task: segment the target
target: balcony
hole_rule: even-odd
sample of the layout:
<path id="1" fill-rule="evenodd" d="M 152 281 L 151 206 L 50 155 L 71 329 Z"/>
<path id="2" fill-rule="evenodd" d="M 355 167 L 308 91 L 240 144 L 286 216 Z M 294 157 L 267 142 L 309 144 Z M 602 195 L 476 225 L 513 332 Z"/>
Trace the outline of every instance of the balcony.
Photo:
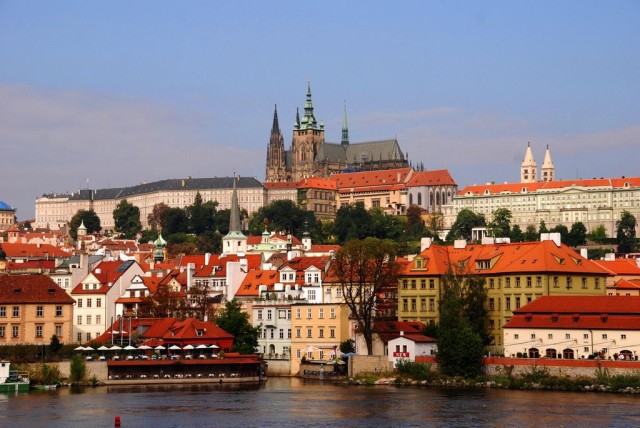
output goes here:
<path id="1" fill-rule="evenodd" d="M 290 358 L 290 354 L 284 353 L 279 353 L 281 354 L 275 353 L 265 353 L 267 354 L 262 354 L 262 358 L 266 360 L 289 360 Z"/>

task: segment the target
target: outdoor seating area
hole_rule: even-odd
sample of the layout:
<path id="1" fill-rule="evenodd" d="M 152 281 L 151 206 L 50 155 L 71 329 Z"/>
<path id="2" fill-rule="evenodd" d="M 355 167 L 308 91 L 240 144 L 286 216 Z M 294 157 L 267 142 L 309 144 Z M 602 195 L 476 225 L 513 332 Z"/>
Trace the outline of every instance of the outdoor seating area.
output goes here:
<path id="1" fill-rule="evenodd" d="M 129 345 L 122 347 L 118 345 L 113 345 L 109 347 L 103 345 L 96 349 L 90 346 L 85 347 L 81 346 L 76 347 L 74 351 L 84 353 L 86 361 L 91 361 L 96 360 L 101 361 L 114 360 L 112 361 L 129 360 L 164 360 L 169 359 L 173 360 L 188 359 L 216 359 L 220 356 L 216 353 L 220 348 L 216 345 L 210 345 L 200 344 L 195 346 L 189 344 L 182 347 L 174 344 L 167 346 L 159 345 L 155 347 L 144 345 L 137 346 Z"/>

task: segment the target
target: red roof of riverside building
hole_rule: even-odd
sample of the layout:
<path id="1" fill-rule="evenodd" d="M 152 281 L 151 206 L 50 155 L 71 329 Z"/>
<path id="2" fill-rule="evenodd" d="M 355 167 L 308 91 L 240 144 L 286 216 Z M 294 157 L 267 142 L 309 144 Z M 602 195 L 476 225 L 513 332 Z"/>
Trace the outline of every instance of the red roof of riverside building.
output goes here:
<path id="1" fill-rule="evenodd" d="M 543 296 L 514 311 L 511 319 L 503 328 L 538 328 L 561 329 L 596 329 L 619 330 L 640 330 L 640 296 Z"/>
<path id="2" fill-rule="evenodd" d="M 640 276 L 640 268 L 637 264 L 635 259 L 620 258 L 613 260 L 594 260 L 593 262 L 605 269 L 616 275 L 636 275 Z"/>
<path id="3" fill-rule="evenodd" d="M 47 275 L 0 275 L 0 302 L 8 304 L 43 303 L 51 303 L 72 304 L 76 302 Z"/>
<path id="4" fill-rule="evenodd" d="M 48 244 L 37 244 L 13 243 L 9 243 L 5 242 L 5 243 L 0 244 L 8 259 L 35 258 L 54 258 L 59 257 L 66 258 L 71 256 L 71 254 L 66 252 L 55 246 Z"/>
<path id="5" fill-rule="evenodd" d="M 400 168 L 398 169 L 382 170 L 337 174 L 332 175 L 330 179 L 334 181 L 338 190 L 345 188 L 354 188 L 362 190 L 382 190 L 399 185 L 401 189 L 412 174 L 412 168 Z"/>
<path id="6" fill-rule="evenodd" d="M 629 178 L 608 178 L 594 179 L 553 181 L 529 183 L 512 183 L 496 184 L 474 185 L 465 187 L 458 192 L 459 196 L 470 195 L 484 195 L 486 190 L 490 194 L 497 194 L 505 192 L 514 193 L 521 193 L 524 188 L 528 192 L 532 192 L 542 190 L 549 190 L 575 186 L 576 187 L 592 187 L 623 188 L 626 182 L 632 187 L 640 187 L 640 177 L 631 177 Z"/>
<path id="7" fill-rule="evenodd" d="M 456 186 L 457 185 L 448 170 L 434 170 L 432 171 L 418 171 L 413 173 L 410 179 L 407 183 L 407 187 L 427 186 L 448 185 Z"/>

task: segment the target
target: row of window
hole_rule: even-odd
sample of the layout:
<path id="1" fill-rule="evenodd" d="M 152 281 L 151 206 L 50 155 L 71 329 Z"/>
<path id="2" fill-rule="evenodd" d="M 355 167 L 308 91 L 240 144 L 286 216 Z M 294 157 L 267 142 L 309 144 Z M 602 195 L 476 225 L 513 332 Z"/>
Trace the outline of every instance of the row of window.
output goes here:
<path id="1" fill-rule="evenodd" d="M 260 338 L 263 339 L 275 339 L 275 330 L 277 329 L 271 328 L 269 329 L 263 329 L 260 333 Z M 285 333 L 284 329 L 280 328 L 279 331 L 279 339 L 285 339 Z M 287 329 L 287 339 L 291 339 L 292 335 L 292 331 L 291 329 Z"/>
<path id="2" fill-rule="evenodd" d="M 86 307 L 88 308 L 92 307 L 93 302 L 92 298 L 86 298 Z M 95 299 L 96 307 L 102 307 L 102 298 L 97 298 Z M 77 301 L 77 306 L 78 308 L 82 308 L 84 303 L 82 298 L 78 298 Z"/>
<path id="3" fill-rule="evenodd" d="M 11 311 L 12 317 L 17 318 L 15 317 L 20 317 L 20 306 L 12 306 Z M 8 306 L 0 306 L 0 318 L 7 318 Z M 44 317 L 44 306 L 36 306 L 36 317 Z M 63 314 L 63 306 L 55 306 L 55 316 L 60 318 Z"/>
<path id="4" fill-rule="evenodd" d="M 413 279 L 409 280 L 405 279 L 402 282 L 402 289 L 417 289 L 417 281 L 419 280 Z M 420 289 L 427 289 L 427 279 L 420 279 Z M 435 289 L 435 279 L 428 279 L 428 289 Z M 416 264 L 416 268 L 418 269 L 422 268 L 422 263 L 421 262 Z"/>
<path id="5" fill-rule="evenodd" d="M 92 315 L 86 315 L 86 325 L 91 325 L 93 320 Z M 102 322 L 101 315 L 96 315 L 95 318 L 95 323 L 99 326 Z M 77 325 L 82 325 L 83 323 L 83 316 L 81 315 L 77 315 Z"/>
<path id="6" fill-rule="evenodd" d="M 20 325 L 10 325 L 11 335 L 12 338 L 18 338 L 20 334 Z M 35 338 L 43 338 L 43 333 L 44 325 L 40 324 L 35 325 Z M 7 333 L 7 325 L 0 325 L 0 338 L 5 338 Z M 62 338 L 62 325 L 55 325 L 55 335 Z"/>
<path id="7" fill-rule="evenodd" d="M 434 312 L 436 308 L 435 302 L 435 298 L 428 298 L 428 310 L 427 307 L 427 299 L 423 298 L 420 301 L 420 311 L 423 312 L 429 311 Z M 417 312 L 417 299 L 414 298 L 410 299 L 403 299 L 403 311 L 406 312 L 410 311 L 413 312 Z"/>
<path id="8" fill-rule="evenodd" d="M 325 327 L 318 327 L 318 334 L 317 338 L 321 339 L 325 338 Z M 313 338 L 313 327 L 306 327 L 306 338 Z M 302 338 L 302 327 L 296 327 L 296 338 Z M 335 338 L 335 327 L 329 327 L 329 338 Z"/>
<path id="9" fill-rule="evenodd" d="M 278 319 L 284 319 L 291 320 L 291 309 L 282 309 L 278 310 L 266 309 L 266 320 L 273 320 L 273 314 L 278 313 Z M 257 309 L 257 320 L 263 320 L 263 309 Z"/>
<path id="10" fill-rule="evenodd" d="M 570 333 L 565 333 L 565 339 L 569 340 L 573 338 L 572 337 Z M 547 334 L 547 339 L 548 339 L 552 340 L 555 336 L 551 333 Z M 627 335 L 625 334 L 620 334 L 620 338 L 621 340 L 625 340 L 627 339 Z M 583 339 L 588 340 L 589 338 L 589 334 L 587 333 L 583 333 Z M 531 339 L 536 339 L 537 337 L 536 333 L 531 333 L 530 336 Z M 602 339 L 608 339 L 608 334 L 604 333 L 601 336 Z M 519 339 L 520 334 L 517 333 L 513 335 L 515 340 Z"/>
<path id="11" fill-rule="evenodd" d="M 325 315 L 325 308 L 318 308 L 318 319 L 324 319 Z M 307 308 L 306 314 L 306 318 L 308 319 L 312 319 L 313 312 L 312 308 Z M 336 316 L 335 308 L 330 308 L 329 314 L 329 318 L 333 319 L 337 317 Z M 302 308 L 296 308 L 296 319 L 302 319 Z"/>
<path id="12" fill-rule="evenodd" d="M 83 340 L 82 332 L 78 332 L 77 335 L 77 342 L 82 342 Z M 91 341 L 92 339 L 92 334 L 89 332 L 87 332 L 85 336 L 86 337 L 86 341 Z M 95 335 L 96 340 L 100 335 L 100 333 L 96 332 Z"/>

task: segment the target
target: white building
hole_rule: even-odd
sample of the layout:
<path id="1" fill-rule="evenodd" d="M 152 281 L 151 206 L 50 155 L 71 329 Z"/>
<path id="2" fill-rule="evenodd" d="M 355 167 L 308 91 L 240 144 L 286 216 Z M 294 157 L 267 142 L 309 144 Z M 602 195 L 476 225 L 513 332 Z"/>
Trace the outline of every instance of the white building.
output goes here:
<path id="1" fill-rule="evenodd" d="M 259 341 L 259 349 L 265 359 L 290 359 L 292 327 L 291 326 L 291 305 L 286 303 L 271 301 L 265 301 L 253 305 L 252 310 L 252 324 L 256 327 L 261 326 Z"/>
<path id="2" fill-rule="evenodd" d="M 434 355 L 437 350 L 436 340 L 422 334 L 405 334 L 401 331 L 400 334 L 397 338 L 388 341 L 388 354 L 389 360 L 395 368 L 397 363 L 400 360 L 404 360 L 415 361 L 416 356 L 425 356 Z"/>

